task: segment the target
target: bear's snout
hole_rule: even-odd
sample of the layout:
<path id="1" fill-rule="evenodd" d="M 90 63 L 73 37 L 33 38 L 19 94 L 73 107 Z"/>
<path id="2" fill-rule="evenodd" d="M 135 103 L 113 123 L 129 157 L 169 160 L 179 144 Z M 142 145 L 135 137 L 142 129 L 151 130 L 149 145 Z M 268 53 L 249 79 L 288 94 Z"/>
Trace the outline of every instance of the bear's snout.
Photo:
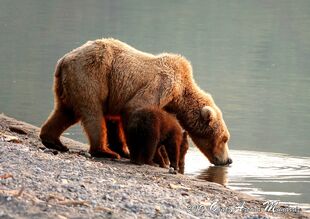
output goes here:
<path id="1" fill-rule="evenodd" d="M 212 163 L 217 166 L 223 166 L 232 164 L 232 162 L 233 162 L 231 158 L 227 158 L 227 160 L 223 160 L 225 161 L 219 159 L 216 157 L 214 158 Z"/>

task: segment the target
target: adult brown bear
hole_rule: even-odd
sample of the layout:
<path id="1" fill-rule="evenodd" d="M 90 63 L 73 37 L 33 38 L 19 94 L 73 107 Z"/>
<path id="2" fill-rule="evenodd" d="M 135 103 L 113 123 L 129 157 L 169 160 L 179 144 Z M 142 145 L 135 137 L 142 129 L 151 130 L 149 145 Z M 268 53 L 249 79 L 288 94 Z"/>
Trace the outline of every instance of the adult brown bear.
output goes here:
<path id="1" fill-rule="evenodd" d="M 60 135 L 70 126 L 80 120 L 90 141 L 90 153 L 94 156 L 107 156 L 119 158 L 118 154 L 107 147 L 107 135 L 104 115 L 117 115 L 138 107 L 157 106 L 175 114 L 183 127 L 197 146 L 210 162 L 216 165 L 225 165 L 231 163 L 228 153 L 228 147 L 229 133 L 220 110 L 214 102 L 210 94 L 203 92 L 196 84 L 193 78 L 191 65 L 184 57 L 174 54 L 165 54 L 154 55 L 142 52 L 120 41 L 113 39 L 101 39 L 90 41 L 78 48 L 68 53 L 59 60 L 56 67 L 54 82 L 55 103 L 54 110 L 41 129 L 40 138 L 45 146 L 63 151 L 69 150 L 59 141 Z"/>

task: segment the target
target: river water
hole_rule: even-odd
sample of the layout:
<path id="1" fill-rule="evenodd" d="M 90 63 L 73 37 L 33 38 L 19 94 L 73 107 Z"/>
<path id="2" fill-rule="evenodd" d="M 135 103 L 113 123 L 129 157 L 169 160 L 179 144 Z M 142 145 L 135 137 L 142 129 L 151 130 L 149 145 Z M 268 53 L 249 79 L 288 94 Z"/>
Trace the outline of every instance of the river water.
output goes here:
<path id="1" fill-rule="evenodd" d="M 53 106 L 52 86 L 54 65 L 59 57 L 88 40 L 104 37 L 114 37 L 126 42 L 141 50 L 156 54 L 164 51 L 180 53 L 188 58 L 193 65 L 194 77 L 201 88 L 211 93 L 222 110 L 231 134 L 230 148 L 234 162 L 232 166 L 222 168 L 212 167 L 196 148 L 192 147 L 188 153 L 186 165 L 186 174 L 223 184 L 231 188 L 270 199 L 276 199 L 281 201 L 302 203 L 309 208 L 310 196 L 310 42 L 310 1 L 266 0 L 259 1 L 251 0 L 226 1 L 222 0 L 205 1 L 160 1 L 143 0 L 101 1 L 97 0 L 53 1 L 29 0 L 19 1 L 1 0 L 0 13 L 0 110 L 9 115 L 39 126 L 47 117 Z M 76 125 L 65 133 L 78 140 L 85 141 L 84 135 Z"/>

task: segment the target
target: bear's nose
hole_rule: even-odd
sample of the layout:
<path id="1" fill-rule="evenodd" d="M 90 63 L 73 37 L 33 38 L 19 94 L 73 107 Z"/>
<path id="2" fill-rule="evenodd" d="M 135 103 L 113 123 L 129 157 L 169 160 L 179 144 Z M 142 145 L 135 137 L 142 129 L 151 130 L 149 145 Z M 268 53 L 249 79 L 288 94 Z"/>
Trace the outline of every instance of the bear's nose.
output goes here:
<path id="1" fill-rule="evenodd" d="M 229 165 L 233 163 L 232 159 L 230 158 L 228 158 L 227 163 Z"/>
<path id="2" fill-rule="evenodd" d="M 223 161 L 219 160 L 216 156 L 213 160 L 213 164 L 217 166 L 223 166 L 232 164 L 232 162 L 233 162 L 231 158 L 227 158 L 227 160 Z"/>

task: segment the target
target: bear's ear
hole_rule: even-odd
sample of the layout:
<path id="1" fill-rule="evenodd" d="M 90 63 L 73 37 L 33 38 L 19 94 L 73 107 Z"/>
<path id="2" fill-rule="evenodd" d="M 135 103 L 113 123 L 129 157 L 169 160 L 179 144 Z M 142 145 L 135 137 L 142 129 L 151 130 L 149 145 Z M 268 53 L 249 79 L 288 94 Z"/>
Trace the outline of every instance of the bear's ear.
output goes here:
<path id="1" fill-rule="evenodd" d="M 203 118 L 207 121 L 209 121 L 213 118 L 215 117 L 215 112 L 213 108 L 209 106 L 204 106 L 201 110 L 201 114 Z"/>

